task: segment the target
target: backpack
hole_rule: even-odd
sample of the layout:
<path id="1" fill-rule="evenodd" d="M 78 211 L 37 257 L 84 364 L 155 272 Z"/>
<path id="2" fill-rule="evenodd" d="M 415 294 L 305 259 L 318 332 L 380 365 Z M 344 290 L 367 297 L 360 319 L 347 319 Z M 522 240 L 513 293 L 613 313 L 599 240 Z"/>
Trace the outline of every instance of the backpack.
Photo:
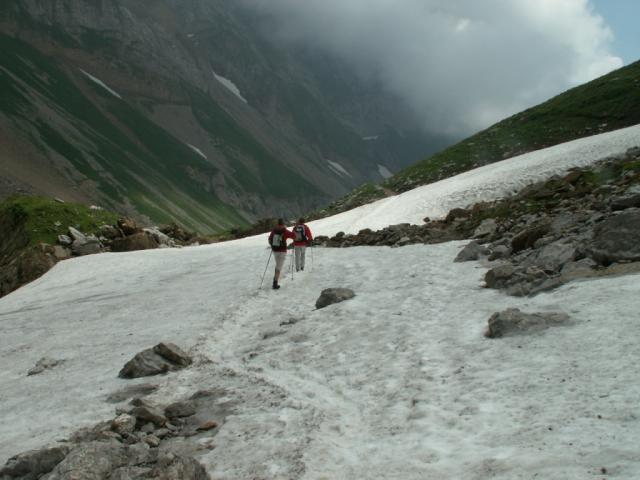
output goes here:
<path id="1" fill-rule="evenodd" d="M 283 246 L 282 243 L 284 239 L 283 236 L 283 232 L 274 232 L 271 243 L 272 248 L 278 248 Z"/>
<path id="2" fill-rule="evenodd" d="M 305 229 L 303 225 L 298 225 L 294 228 L 295 240 L 297 242 L 307 242 L 307 238 Z"/>

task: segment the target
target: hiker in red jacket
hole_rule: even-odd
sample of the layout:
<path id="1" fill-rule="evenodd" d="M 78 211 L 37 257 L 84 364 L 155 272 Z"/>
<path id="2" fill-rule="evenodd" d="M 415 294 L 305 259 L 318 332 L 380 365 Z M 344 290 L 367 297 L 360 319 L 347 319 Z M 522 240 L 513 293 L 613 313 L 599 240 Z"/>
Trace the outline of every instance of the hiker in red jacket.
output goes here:
<path id="1" fill-rule="evenodd" d="M 304 270 L 305 262 L 305 255 L 306 247 L 311 244 L 313 237 L 309 228 L 305 223 L 304 218 L 299 218 L 297 224 L 293 227 L 294 241 L 295 265 L 296 271 Z"/>
<path id="2" fill-rule="evenodd" d="M 273 252 L 275 260 L 275 273 L 272 288 L 274 289 L 278 289 L 281 287 L 278 283 L 281 271 L 285 261 L 287 252 L 287 239 L 294 239 L 295 237 L 293 233 L 286 229 L 284 221 L 281 217 L 277 222 L 277 226 L 271 232 L 268 240 Z"/>

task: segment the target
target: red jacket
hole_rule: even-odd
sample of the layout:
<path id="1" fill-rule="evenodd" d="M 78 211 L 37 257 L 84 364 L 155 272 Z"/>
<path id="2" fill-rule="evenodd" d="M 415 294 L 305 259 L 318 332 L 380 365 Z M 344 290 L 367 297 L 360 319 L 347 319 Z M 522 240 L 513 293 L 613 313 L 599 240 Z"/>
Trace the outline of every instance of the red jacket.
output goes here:
<path id="1" fill-rule="evenodd" d="M 280 252 L 287 252 L 287 247 L 286 243 L 287 239 L 295 239 L 295 235 L 290 231 L 283 227 L 281 228 L 277 227 L 270 233 L 268 241 L 271 246 L 273 251 Z M 273 245 L 274 241 L 274 237 L 277 235 L 280 235 L 280 245 L 276 246 Z"/>
<path id="2" fill-rule="evenodd" d="M 311 232 L 309 228 L 306 224 L 299 225 L 298 223 L 293 229 L 294 241 L 294 246 L 305 246 L 310 243 L 313 239 L 312 233 Z M 306 237 L 306 240 L 297 241 L 295 240 L 296 234 L 296 228 L 298 227 L 301 226 L 304 228 L 304 232 Z"/>

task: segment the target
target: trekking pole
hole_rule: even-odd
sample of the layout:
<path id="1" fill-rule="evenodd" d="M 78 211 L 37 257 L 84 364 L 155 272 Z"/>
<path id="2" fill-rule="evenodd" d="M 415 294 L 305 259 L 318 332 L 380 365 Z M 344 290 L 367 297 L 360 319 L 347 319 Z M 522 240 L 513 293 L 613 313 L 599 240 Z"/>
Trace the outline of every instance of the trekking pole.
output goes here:
<path id="1" fill-rule="evenodd" d="M 259 289 L 261 289 L 263 284 L 264 278 L 266 274 L 268 267 L 273 251 L 272 249 L 270 252 L 270 254 L 262 277 L 261 282 Z"/>
<path id="2" fill-rule="evenodd" d="M 295 248 L 291 250 L 291 278 L 293 281 L 293 277 L 294 261 L 294 254 Z"/>
<path id="3" fill-rule="evenodd" d="M 313 243 L 310 248 L 311 248 L 311 270 L 313 273 L 314 260 L 314 256 L 313 252 L 314 250 Z"/>

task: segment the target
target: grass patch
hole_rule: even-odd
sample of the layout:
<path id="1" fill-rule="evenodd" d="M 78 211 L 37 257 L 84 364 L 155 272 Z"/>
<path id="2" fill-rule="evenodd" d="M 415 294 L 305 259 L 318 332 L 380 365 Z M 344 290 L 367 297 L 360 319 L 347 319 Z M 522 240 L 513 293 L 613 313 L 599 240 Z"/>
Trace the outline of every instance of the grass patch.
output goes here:
<path id="1" fill-rule="evenodd" d="M 117 215 L 104 210 L 94 210 L 82 204 L 70 203 L 61 203 L 49 198 L 40 197 L 12 196 L 0 204 L 0 215 L 12 214 L 14 218 L 22 219 L 25 225 L 24 229 L 28 236 L 30 245 L 36 245 L 40 243 L 54 244 L 57 240 L 58 235 L 67 234 L 69 225 L 86 234 L 97 234 L 100 226 L 107 224 L 112 225 L 116 223 Z"/>

